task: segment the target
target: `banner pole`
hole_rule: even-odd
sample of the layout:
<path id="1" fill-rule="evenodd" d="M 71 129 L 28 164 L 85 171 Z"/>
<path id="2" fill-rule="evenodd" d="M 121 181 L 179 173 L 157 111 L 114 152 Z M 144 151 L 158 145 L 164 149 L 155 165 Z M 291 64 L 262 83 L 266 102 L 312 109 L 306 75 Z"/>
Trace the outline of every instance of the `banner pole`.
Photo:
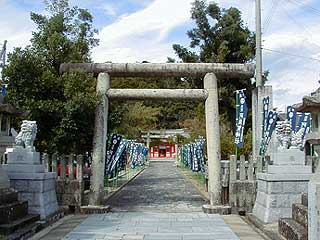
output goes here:
<path id="1" fill-rule="evenodd" d="M 238 96 L 239 92 L 240 91 L 236 90 L 236 130 L 235 135 L 237 131 L 237 130 L 238 120 L 239 122 L 238 111 Z M 237 145 L 235 145 L 235 152 L 236 158 L 237 160 L 237 155 L 238 149 Z"/>

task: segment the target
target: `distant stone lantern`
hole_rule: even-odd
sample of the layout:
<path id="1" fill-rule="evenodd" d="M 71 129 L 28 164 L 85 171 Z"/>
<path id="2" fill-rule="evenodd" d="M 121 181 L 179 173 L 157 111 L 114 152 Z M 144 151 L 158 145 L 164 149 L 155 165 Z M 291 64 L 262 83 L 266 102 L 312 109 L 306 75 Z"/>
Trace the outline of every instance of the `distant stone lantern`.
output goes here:
<path id="1" fill-rule="evenodd" d="M 15 108 L 15 107 L 10 104 L 4 103 L 3 99 L 3 95 L 1 93 L 0 98 L 0 157 L 3 156 L 3 155 L 8 147 L 12 147 L 15 141 L 15 136 L 12 136 L 11 129 L 11 122 L 14 116 L 15 117 L 22 117 L 26 115 L 26 112 L 24 112 Z"/>

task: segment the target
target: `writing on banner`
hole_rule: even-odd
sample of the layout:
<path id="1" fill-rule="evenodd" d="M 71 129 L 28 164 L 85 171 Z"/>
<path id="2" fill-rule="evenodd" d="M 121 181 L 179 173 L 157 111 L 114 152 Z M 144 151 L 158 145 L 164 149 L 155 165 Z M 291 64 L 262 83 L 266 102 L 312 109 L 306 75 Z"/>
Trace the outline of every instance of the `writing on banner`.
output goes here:
<path id="1" fill-rule="evenodd" d="M 246 101 L 246 97 L 244 93 L 244 90 L 237 90 L 236 93 L 237 104 L 236 107 L 236 127 L 235 138 L 234 142 L 237 147 L 243 147 L 243 141 L 244 129 L 246 120 L 248 113 L 248 107 Z"/>

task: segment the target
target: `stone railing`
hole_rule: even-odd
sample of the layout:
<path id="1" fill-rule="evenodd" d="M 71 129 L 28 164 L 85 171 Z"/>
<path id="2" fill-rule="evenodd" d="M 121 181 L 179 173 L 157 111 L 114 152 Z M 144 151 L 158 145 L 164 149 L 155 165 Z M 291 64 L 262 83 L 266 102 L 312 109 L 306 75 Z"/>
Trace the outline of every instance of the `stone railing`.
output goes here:
<path id="1" fill-rule="evenodd" d="M 47 154 L 43 154 L 41 158 L 45 167 L 48 172 L 56 172 L 56 190 L 58 205 L 68 207 L 70 211 L 78 213 L 82 205 L 87 205 L 87 196 L 88 191 L 86 191 L 89 187 L 89 182 L 90 168 L 84 167 L 84 163 L 87 162 L 87 157 L 80 155 L 73 155 L 75 154 L 65 155 L 53 154 L 51 155 Z"/>
<path id="2" fill-rule="evenodd" d="M 240 160 L 237 160 L 235 155 L 231 155 L 229 160 L 221 160 L 221 173 L 222 195 L 223 201 L 226 205 L 227 202 L 232 208 L 232 212 L 236 213 L 241 212 L 251 212 L 255 201 L 256 195 L 256 189 L 257 185 L 256 180 L 256 175 L 258 172 L 262 172 L 262 162 L 260 159 L 257 161 L 253 161 L 251 155 L 246 161 L 245 156 L 240 156 Z"/>

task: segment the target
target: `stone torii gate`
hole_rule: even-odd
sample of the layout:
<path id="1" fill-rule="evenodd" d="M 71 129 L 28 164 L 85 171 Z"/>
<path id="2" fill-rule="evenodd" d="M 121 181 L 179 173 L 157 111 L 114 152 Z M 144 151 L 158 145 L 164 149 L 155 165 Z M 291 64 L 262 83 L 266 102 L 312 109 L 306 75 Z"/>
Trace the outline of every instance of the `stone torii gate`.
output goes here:
<path id="1" fill-rule="evenodd" d="M 101 98 L 96 110 L 94 135 L 93 144 L 93 160 L 92 165 L 93 173 L 91 183 L 90 205 L 94 205 L 98 206 L 103 204 L 104 185 L 104 173 L 106 150 L 107 124 L 108 114 L 108 101 L 114 99 L 147 100 L 200 100 L 205 101 L 206 127 L 206 136 L 208 160 L 208 189 L 210 197 L 210 205 L 207 206 L 211 212 L 218 212 L 222 209 L 221 204 L 220 163 L 221 154 L 220 151 L 220 137 L 217 78 L 250 78 L 254 76 L 255 67 L 251 64 L 233 64 L 211 63 L 80 63 L 74 64 L 62 64 L 60 67 L 60 74 L 76 69 L 80 69 L 97 76 L 97 92 Z M 110 77 L 204 77 L 204 89 L 110 89 Z"/>

